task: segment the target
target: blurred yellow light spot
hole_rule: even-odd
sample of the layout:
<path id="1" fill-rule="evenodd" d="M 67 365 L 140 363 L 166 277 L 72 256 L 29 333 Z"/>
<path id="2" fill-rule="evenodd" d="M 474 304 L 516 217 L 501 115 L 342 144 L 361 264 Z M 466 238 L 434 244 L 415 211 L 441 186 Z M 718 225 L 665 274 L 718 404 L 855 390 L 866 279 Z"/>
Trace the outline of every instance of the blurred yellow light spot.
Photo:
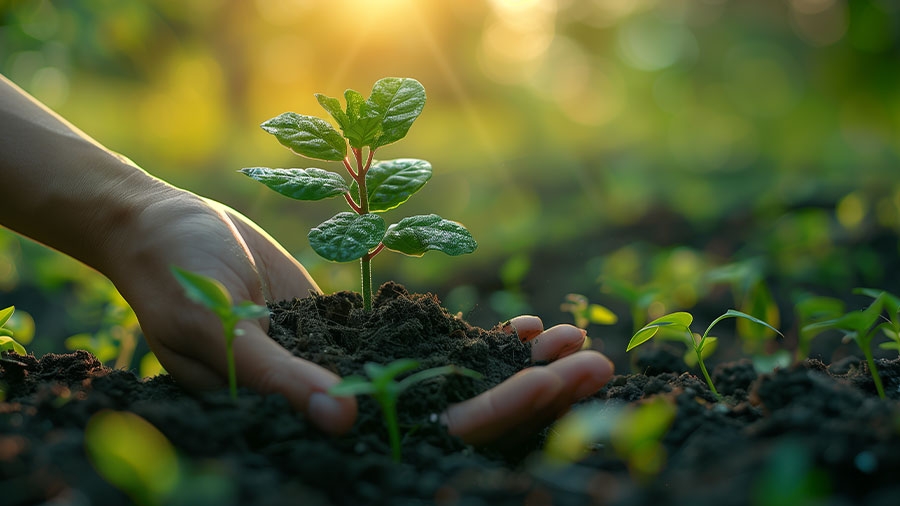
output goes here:
<path id="1" fill-rule="evenodd" d="M 91 463 L 102 477 L 128 494 L 137 504 L 144 505 L 161 504 L 177 485 L 180 475 L 179 463 L 174 449 L 165 436 L 146 420 L 133 413 L 105 410 L 97 413 L 89 420 L 85 429 L 85 447 Z"/>
<path id="2" fill-rule="evenodd" d="M 852 230 L 857 228 L 861 225 L 866 213 L 866 204 L 862 197 L 859 193 L 854 192 L 846 196 L 839 201 L 836 207 L 836 216 L 839 222 L 843 226 L 848 230 Z"/>
<path id="3" fill-rule="evenodd" d="M 306 13 L 313 7 L 313 3 L 309 0 L 256 0 L 255 4 L 260 17 L 268 23 L 281 26 L 287 26 L 302 21 Z"/>

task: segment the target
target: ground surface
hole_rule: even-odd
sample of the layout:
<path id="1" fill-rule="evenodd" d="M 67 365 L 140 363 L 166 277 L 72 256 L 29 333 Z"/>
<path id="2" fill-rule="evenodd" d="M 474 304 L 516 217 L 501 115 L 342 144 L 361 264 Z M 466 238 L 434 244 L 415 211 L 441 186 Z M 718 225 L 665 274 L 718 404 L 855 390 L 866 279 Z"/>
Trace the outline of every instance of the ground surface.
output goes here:
<path id="1" fill-rule="evenodd" d="M 483 381 L 451 376 L 428 381 L 404 394 L 400 406 L 404 438 L 403 464 L 392 463 L 378 407 L 368 399 L 360 399 L 361 416 L 352 434 L 329 439 L 292 412 L 283 398 L 242 392 L 236 404 L 223 391 L 192 398 L 165 376 L 143 381 L 128 372 L 109 370 L 86 352 L 41 357 L 6 355 L 0 365 L 7 398 L 0 406 L 0 504 L 130 504 L 133 499 L 104 481 L 89 463 L 84 444 L 85 427 L 95 414 L 104 410 L 131 411 L 155 425 L 179 451 L 183 481 L 161 504 L 350 505 L 371 504 L 510 505 L 643 504 L 741 505 L 864 504 L 894 506 L 900 490 L 900 408 L 895 400 L 879 400 L 863 361 L 849 359 L 829 366 L 813 360 L 768 375 L 758 375 L 748 361 L 721 365 L 713 377 L 725 401 L 717 402 L 702 381 L 677 369 L 678 362 L 662 351 L 655 366 L 644 365 L 645 374 L 619 375 L 585 404 L 591 406 L 636 406 L 661 397 L 678 411 L 660 441 L 666 463 L 657 475 L 638 475 L 626 456 L 609 444 L 597 444 L 580 463 L 558 469 L 538 464 L 543 433 L 518 445 L 512 454 L 468 447 L 431 422 L 447 403 L 464 399 L 496 384 L 526 365 L 530 350 L 513 336 L 476 328 L 445 312 L 433 296 L 411 295 L 391 283 L 381 289 L 371 318 L 363 314 L 358 296 L 346 293 L 282 303 L 273 309 L 273 337 L 290 350 L 345 375 L 361 373 L 365 361 L 385 363 L 396 358 L 420 358 L 424 367 L 453 363 L 483 372 Z M 890 398 L 900 397 L 900 361 L 878 362 Z"/>

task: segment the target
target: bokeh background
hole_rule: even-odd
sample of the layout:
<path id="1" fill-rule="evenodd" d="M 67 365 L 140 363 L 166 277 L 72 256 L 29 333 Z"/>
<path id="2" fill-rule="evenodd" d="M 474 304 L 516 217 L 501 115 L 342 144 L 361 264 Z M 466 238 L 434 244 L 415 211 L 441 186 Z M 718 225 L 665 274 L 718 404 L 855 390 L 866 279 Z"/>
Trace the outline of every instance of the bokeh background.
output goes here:
<path id="1" fill-rule="evenodd" d="M 0 71 L 102 143 L 173 184 L 229 204 L 262 225 L 304 263 L 326 291 L 358 289 L 358 265 L 324 263 L 308 247 L 306 231 L 345 207 L 341 199 L 306 204 L 285 198 L 235 172 L 245 166 L 333 168 L 292 155 L 257 125 L 286 110 L 326 117 L 312 94 L 339 96 L 349 87 L 368 95 L 374 81 L 385 76 L 413 77 L 424 83 L 429 101 L 405 140 L 379 150 L 379 158 L 414 157 L 432 161 L 435 177 L 404 206 L 387 214 L 389 223 L 411 214 L 434 212 L 465 224 L 480 243 L 475 255 L 451 258 L 432 252 L 419 260 L 385 252 L 374 260 L 376 284 L 393 278 L 415 291 L 432 291 L 475 324 L 487 326 L 524 311 L 541 315 L 548 324 L 574 321 L 560 305 L 572 291 L 609 307 L 620 319 L 612 328 L 592 328 L 615 357 L 637 320 L 682 308 L 714 316 L 738 305 L 779 323 L 789 335 L 795 324 L 794 303 L 814 294 L 852 300 L 852 287 L 869 286 L 897 291 L 900 215 L 900 3 L 892 0 L 257 0 L 0 0 Z M 60 339 L 82 333 L 82 339 L 117 342 L 116 332 L 138 333 L 106 279 L 5 230 L 0 235 L 0 305 L 16 304 L 20 328 L 33 319 L 38 336 L 29 347 L 38 353 L 58 349 Z"/>

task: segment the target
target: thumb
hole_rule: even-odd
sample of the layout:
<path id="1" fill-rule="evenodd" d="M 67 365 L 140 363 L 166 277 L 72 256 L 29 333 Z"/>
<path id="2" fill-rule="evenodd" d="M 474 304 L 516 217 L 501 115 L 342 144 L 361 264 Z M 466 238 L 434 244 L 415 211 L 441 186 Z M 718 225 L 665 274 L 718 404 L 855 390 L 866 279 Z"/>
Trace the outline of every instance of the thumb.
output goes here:
<path id="1" fill-rule="evenodd" d="M 285 396 L 295 410 L 302 412 L 320 429 L 332 435 L 342 434 L 350 430 L 357 416 L 357 406 L 355 398 L 349 397 L 336 398 L 328 395 L 327 390 L 341 381 L 340 376 L 314 363 L 294 356 L 267 336 L 256 322 L 243 322 L 238 325 L 245 333 L 234 340 L 237 375 L 239 383 L 263 394 L 277 393 Z"/>

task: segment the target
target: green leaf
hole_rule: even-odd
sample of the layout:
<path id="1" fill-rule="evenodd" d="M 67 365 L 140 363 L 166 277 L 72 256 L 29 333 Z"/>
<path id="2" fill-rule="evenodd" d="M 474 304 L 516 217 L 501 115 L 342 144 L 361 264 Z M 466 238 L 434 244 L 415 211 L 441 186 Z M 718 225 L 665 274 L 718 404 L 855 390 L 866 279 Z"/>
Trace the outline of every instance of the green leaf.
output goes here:
<path id="1" fill-rule="evenodd" d="M 416 368 L 420 365 L 418 361 L 411 359 L 398 359 L 384 366 L 373 362 L 368 362 L 364 365 L 364 369 L 369 377 L 374 381 L 392 380 L 402 373 L 410 371 Z"/>
<path id="2" fill-rule="evenodd" d="M 323 94 L 316 93 L 315 96 L 322 107 L 335 119 L 342 130 L 346 129 L 346 128 L 349 123 L 348 115 L 342 110 L 340 102 L 337 98 L 330 97 Z"/>
<path id="3" fill-rule="evenodd" d="M 385 78 L 377 81 L 373 87 L 370 97 L 366 102 L 366 109 L 380 121 L 380 133 L 370 146 L 373 150 L 401 139 L 406 135 L 412 124 L 422 111 L 426 100 L 425 88 L 416 79 L 406 78 Z"/>
<path id="4" fill-rule="evenodd" d="M 6 324 L 15 312 L 15 306 L 10 306 L 0 310 L 0 327 Z"/>
<path id="5" fill-rule="evenodd" d="M 757 318 L 737 310 L 729 309 L 726 313 L 714 320 L 709 326 L 705 332 L 704 335 L 708 334 L 711 329 L 719 322 L 727 318 L 742 318 L 764 326 L 774 331 L 779 335 L 783 337 L 783 334 L 777 329 L 763 320 Z"/>
<path id="6" fill-rule="evenodd" d="M 452 256 L 456 256 L 473 252 L 477 247 L 477 243 L 467 230 L 460 224 L 452 221 L 446 220 L 435 214 L 407 217 L 389 227 L 383 239 L 385 247 L 411 256 L 420 256 L 430 250 L 437 250 Z"/>
<path id="7" fill-rule="evenodd" d="M 409 199 L 411 195 L 418 191 L 432 177 L 432 167 L 430 163 L 424 160 L 410 159 L 397 159 L 373 163 L 366 175 L 366 183 L 369 202 L 369 211 L 374 212 L 383 212 L 397 207 Z M 355 195 L 359 193 L 357 182 L 353 181 L 349 191 Z"/>
<path id="8" fill-rule="evenodd" d="M 257 305 L 250 301 L 244 301 L 232 307 L 232 314 L 240 320 L 267 318 L 269 317 L 269 309 L 265 306 Z"/>
<path id="9" fill-rule="evenodd" d="M 342 379 L 341 382 L 328 389 L 328 394 L 333 396 L 344 397 L 366 394 L 372 394 L 374 391 L 374 385 L 366 379 L 360 376 L 350 376 Z"/>
<path id="10" fill-rule="evenodd" d="M 319 255 L 328 260 L 338 262 L 345 262 L 360 259 L 379 244 L 385 235 L 386 225 L 383 219 L 379 215 L 373 214 L 358 215 L 350 212 L 342 212 L 312 229 L 308 235 L 311 246 Z"/>
<path id="11" fill-rule="evenodd" d="M 11 337 L 14 335 L 13 331 L 7 328 L 0 328 L 0 336 L 6 336 Z"/>
<path id="12" fill-rule="evenodd" d="M 346 115 L 348 119 L 346 124 L 341 126 L 345 136 L 352 147 L 358 149 L 366 146 L 370 146 L 381 133 L 381 122 L 377 115 L 377 111 L 371 111 L 367 107 L 365 98 L 359 93 L 351 89 L 345 90 L 345 97 L 347 104 Z"/>
<path id="13" fill-rule="evenodd" d="M 20 355 L 26 355 L 26 351 L 23 346 L 10 337 L 6 336 L 0 336 L 0 351 L 13 351 Z"/>
<path id="14" fill-rule="evenodd" d="M 655 336 L 661 327 L 670 327 L 670 326 L 682 328 L 689 331 L 693 318 L 691 314 L 686 312 L 676 312 L 661 317 L 649 323 L 633 335 L 626 348 L 626 352 L 642 344 Z"/>
<path id="15" fill-rule="evenodd" d="M 349 188 L 343 177 L 336 173 L 317 168 L 302 169 L 298 168 L 283 169 L 279 168 L 252 167 L 238 170 L 251 178 L 262 183 L 271 189 L 285 196 L 298 200 L 314 201 L 337 196 L 348 192 Z"/>
<path id="16" fill-rule="evenodd" d="M 226 288 L 217 280 L 172 266 L 171 270 L 173 274 L 185 291 L 185 295 L 191 300 L 204 306 L 218 313 L 230 310 L 232 304 L 232 300 Z"/>
<path id="17" fill-rule="evenodd" d="M 892 341 L 887 341 L 889 342 L 884 342 L 879 344 L 880 348 L 888 350 L 892 350 L 900 352 L 900 342 Z"/>
<path id="18" fill-rule="evenodd" d="M 260 126 L 266 131 L 274 135 L 280 143 L 296 153 L 310 158 L 334 161 L 340 161 L 346 156 L 347 148 L 345 139 L 327 122 L 316 117 L 302 115 L 291 112 L 287 112 L 265 122 Z"/>

